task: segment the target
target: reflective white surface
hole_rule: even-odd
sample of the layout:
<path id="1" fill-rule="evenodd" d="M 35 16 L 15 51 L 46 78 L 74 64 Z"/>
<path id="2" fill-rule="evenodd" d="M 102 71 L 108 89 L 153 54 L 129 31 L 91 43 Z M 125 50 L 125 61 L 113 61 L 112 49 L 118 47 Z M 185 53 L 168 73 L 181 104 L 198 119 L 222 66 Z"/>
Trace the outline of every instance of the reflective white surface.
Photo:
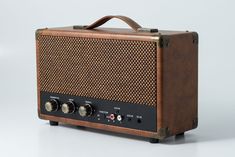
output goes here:
<path id="1" fill-rule="evenodd" d="M 234 45 L 235 37 L 234 8 L 235 2 L 223 0 L 205 1 L 201 0 L 197 1 L 182 0 L 173 2 L 168 0 L 162 1 L 141 1 L 137 2 L 124 0 L 114 1 L 103 0 L 99 1 L 78 1 L 68 0 L 63 2 L 42 0 L 40 1 L 25 0 L 19 1 L 8 0 L 0 2 L 0 112 L 0 157 L 31 156 L 29 157 L 54 156 L 60 157 L 69 156 L 107 156 L 112 154 L 113 157 L 118 156 L 134 156 L 138 157 L 149 156 L 177 156 L 181 157 L 186 156 L 235 156 L 234 150 L 235 146 L 235 65 L 234 60 L 235 56 Z M 47 121 L 39 120 L 37 116 L 35 53 L 34 32 L 35 28 L 72 25 L 75 24 L 88 24 L 100 17 L 108 14 L 123 14 L 131 17 L 145 27 L 157 27 L 160 29 L 193 30 L 198 31 L 200 39 L 199 49 L 199 127 L 195 130 L 186 132 L 185 137 L 179 139 L 169 138 L 159 144 L 151 144 L 141 138 L 132 138 L 124 136 L 95 130 L 85 129 L 77 129 L 76 127 L 64 125 L 56 127 L 50 127 Z M 105 25 L 112 27 L 116 26 L 127 27 L 123 23 L 116 20 Z"/>

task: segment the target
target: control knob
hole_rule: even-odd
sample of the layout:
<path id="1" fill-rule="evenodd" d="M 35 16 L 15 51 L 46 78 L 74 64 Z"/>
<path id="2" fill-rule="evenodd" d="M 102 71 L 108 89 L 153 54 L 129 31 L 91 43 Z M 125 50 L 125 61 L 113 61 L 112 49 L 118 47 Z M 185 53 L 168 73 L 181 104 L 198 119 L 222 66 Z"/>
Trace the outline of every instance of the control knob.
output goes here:
<path id="1" fill-rule="evenodd" d="M 70 101 L 67 102 L 62 104 L 61 109 L 64 114 L 74 113 L 75 111 L 75 106 L 74 102 Z"/>
<path id="2" fill-rule="evenodd" d="M 86 105 L 81 105 L 79 108 L 79 112 L 80 116 L 84 117 L 87 116 L 91 116 L 92 114 L 93 109 L 92 108 L 90 104 L 84 104 Z"/>
<path id="3" fill-rule="evenodd" d="M 45 104 L 45 108 L 47 112 L 50 112 L 57 111 L 59 107 L 59 103 L 58 100 L 54 99 L 50 99 L 52 100 L 46 102 Z"/>

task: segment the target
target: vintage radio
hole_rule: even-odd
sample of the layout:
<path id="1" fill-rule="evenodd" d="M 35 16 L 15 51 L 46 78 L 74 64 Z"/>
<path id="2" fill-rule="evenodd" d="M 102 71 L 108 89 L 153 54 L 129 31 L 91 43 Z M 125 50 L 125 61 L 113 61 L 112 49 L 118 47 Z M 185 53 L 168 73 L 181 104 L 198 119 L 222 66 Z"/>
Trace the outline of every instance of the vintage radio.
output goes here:
<path id="1" fill-rule="evenodd" d="M 94 23 L 86 26 L 74 26 L 70 27 L 37 29 L 36 34 L 37 76 L 38 108 L 38 114 L 41 119 L 49 120 L 51 125 L 56 125 L 60 122 L 75 125 L 140 136 L 149 138 L 151 142 L 156 142 L 167 137 L 175 135 L 183 135 L 185 131 L 196 128 L 198 123 L 198 35 L 196 32 L 182 31 L 166 31 L 155 29 L 143 28 L 138 24 L 129 18 L 124 16 L 105 16 Z M 132 29 L 124 29 L 104 28 L 98 27 L 113 18 L 120 19 L 127 23 Z"/>

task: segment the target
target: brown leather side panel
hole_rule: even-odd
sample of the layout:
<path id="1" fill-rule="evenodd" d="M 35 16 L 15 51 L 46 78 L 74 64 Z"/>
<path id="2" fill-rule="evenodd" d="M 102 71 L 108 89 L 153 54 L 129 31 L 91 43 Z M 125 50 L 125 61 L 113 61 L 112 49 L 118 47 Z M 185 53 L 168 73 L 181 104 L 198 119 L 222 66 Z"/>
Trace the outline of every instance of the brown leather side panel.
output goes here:
<path id="1" fill-rule="evenodd" d="M 167 129 L 170 135 L 178 134 L 183 132 L 197 127 L 198 107 L 198 46 L 197 33 L 186 33 L 184 34 L 174 35 L 170 36 L 169 40 L 169 44 L 162 49 L 162 108 L 162 112 L 161 120 L 163 123 L 162 127 Z"/>

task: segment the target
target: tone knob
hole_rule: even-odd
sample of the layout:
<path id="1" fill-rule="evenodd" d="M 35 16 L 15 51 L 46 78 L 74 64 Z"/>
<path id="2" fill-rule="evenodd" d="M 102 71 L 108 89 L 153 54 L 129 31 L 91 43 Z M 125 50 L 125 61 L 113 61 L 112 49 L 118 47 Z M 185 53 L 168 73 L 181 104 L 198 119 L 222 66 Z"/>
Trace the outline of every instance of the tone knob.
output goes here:
<path id="1" fill-rule="evenodd" d="M 51 100 L 46 102 L 45 105 L 45 107 L 46 111 L 50 112 L 57 111 L 59 107 L 59 104 L 57 100 L 55 99 L 51 99 Z"/>
<path id="2" fill-rule="evenodd" d="M 81 105 L 79 108 L 79 112 L 80 116 L 84 117 L 87 116 L 91 116 L 92 114 L 92 108 L 90 104 L 84 104 L 86 105 Z"/>
<path id="3" fill-rule="evenodd" d="M 75 112 L 75 106 L 74 102 L 70 101 L 67 102 L 63 104 L 62 103 L 61 109 L 64 114 L 67 114 Z"/>

